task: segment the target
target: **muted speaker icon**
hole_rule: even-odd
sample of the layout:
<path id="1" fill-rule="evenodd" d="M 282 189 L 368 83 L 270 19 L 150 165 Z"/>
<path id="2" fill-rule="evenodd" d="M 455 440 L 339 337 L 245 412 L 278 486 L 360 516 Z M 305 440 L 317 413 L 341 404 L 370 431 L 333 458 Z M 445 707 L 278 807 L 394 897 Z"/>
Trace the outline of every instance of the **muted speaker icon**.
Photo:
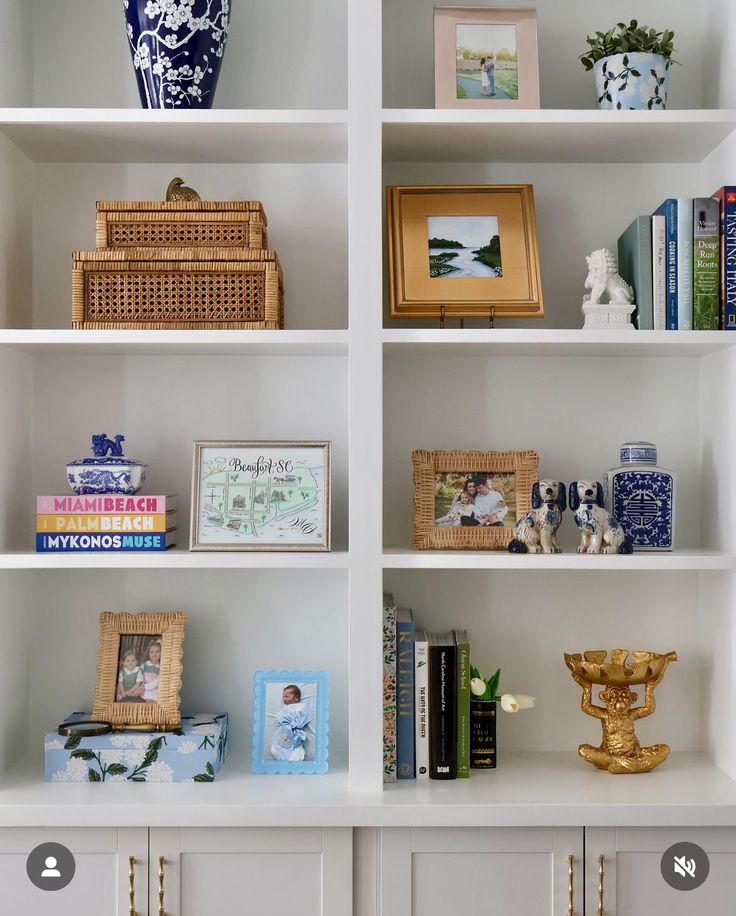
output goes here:
<path id="1" fill-rule="evenodd" d="M 686 877 L 694 878 L 696 870 L 696 863 L 694 859 L 688 859 L 684 856 L 674 856 L 674 870 L 676 874 Z"/>

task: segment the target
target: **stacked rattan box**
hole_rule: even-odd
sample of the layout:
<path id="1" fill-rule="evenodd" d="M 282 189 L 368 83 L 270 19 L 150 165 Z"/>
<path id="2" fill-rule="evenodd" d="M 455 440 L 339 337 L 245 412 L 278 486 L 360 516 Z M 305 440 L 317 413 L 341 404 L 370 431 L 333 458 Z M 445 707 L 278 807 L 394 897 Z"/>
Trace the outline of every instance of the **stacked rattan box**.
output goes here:
<path id="1" fill-rule="evenodd" d="M 283 327 L 283 277 L 276 252 L 267 249 L 267 222 L 261 203 L 253 201 L 218 202 L 195 200 L 164 201 L 101 201 L 97 203 L 96 250 L 73 252 L 72 297 L 72 327 L 83 329 L 277 329 Z"/>

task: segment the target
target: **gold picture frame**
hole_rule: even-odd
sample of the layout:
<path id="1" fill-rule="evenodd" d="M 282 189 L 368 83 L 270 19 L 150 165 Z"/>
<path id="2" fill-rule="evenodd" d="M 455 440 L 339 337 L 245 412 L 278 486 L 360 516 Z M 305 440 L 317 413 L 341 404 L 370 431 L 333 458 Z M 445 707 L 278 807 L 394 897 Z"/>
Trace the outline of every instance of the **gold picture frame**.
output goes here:
<path id="1" fill-rule="evenodd" d="M 539 109 L 540 103 L 539 65 L 536 9 L 531 7 L 434 7 L 435 108 L 439 109 L 449 108 L 495 110 L 504 109 Z M 487 62 L 487 67 L 482 66 L 481 61 Z"/>
<path id="2" fill-rule="evenodd" d="M 105 612 L 100 615 L 100 638 L 95 695 L 92 716 L 93 720 L 109 722 L 118 727 L 154 726 L 154 729 L 179 726 L 181 722 L 180 705 L 180 694 L 182 683 L 182 657 L 184 633 L 187 616 L 182 611 L 154 613 Z M 122 640 L 126 637 L 137 636 L 159 637 L 160 645 L 160 673 L 157 686 L 157 701 L 122 702 L 117 699 Z"/>
<path id="3" fill-rule="evenodd" d="M 386 190 L 390 314 L 392 318 L 542 318 L 544 313 L 533 188 L 531 184 L 497 185 L 388 186 Z"/>
<path id="4" fill-rule="evenodd" d="M 532 485 L 537 480 L 539 457 L 536 451 L 437 451 L 417 450 L 412 453 L 414 494 L 414 527 L 412 545 L 414 549 L 498 550 L 506 548 L 513 537 L 514 524 L 530 511 Z M 510 492 L 513 486 L 513 498 L 504 494 L 499 504 L 504 508 L 503 518 L 488 522 L 493 516 L 483 516 L 482 524 L 466 512 L 473 509 L 471 504 L 459 509 L 460 499 L 453 500 L 448 513 L 438 518 L 437 512 L 443 512 L 447 505 L 446 488 L 459 488 L 464 478 L 463 492 L 472 479 L 484 476 L 495 479 L 494 487 Z M 464 525 L 460 514 L 464 514 L 471 524 Z"/>

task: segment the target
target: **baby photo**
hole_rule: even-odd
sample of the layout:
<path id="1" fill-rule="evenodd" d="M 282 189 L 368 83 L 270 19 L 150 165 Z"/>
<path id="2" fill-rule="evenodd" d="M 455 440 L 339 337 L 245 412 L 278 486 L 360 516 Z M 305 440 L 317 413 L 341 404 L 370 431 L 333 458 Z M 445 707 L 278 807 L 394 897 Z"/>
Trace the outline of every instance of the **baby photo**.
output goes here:
<path id="1" fill-rule="evenodd" d="M 516 522 L 516 497 L 515 474 L 511 473 L 490 474 L 486 472 L 438 473 L 435 478 L 435 524 L 439 527 L 513 527 Z"/>
<path id="2" fill-rule="evenodd" d="M 121 636 L 115 701 L 120 703 L 143 702 L 159 702 L 159 684 L 162 649 L 161 635 L 146 635 L 132 634 Z"/>

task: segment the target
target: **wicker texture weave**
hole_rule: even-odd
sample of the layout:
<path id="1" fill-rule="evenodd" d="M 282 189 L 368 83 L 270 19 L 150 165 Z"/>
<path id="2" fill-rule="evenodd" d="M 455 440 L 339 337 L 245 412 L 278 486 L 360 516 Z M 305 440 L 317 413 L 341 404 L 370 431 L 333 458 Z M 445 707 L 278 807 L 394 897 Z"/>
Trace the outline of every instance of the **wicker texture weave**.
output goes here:
<path id="1" fill-rule="evenodd" d="M 157 329 L 277 329 L 283 326 L 283 288 L 280 268 L 275 252 L 240 249 L 143 249 L 103 249 L 75 252 L 73 258 L 73 305 L 72 324 L 74 328 L 100 329 L 121 328 Z"/>
<path id="2" fill-rule="evenodd" d="M 415 509 L 412 545 L 415 549 L 462 549 L 489 550 L 506 548 L 513 537 L 513 529 L 506 527 L 438 527 L 435 521 L 435 491 L 437 474 L 472 472 L 494 474 L 515 474 L 516 506 L 517 520 L 530 511 L 532 485 L 537 479 L 539 458 L 535 451 L 504 452 L 498 451 L 435 451 L 417 450 L 412 453 Z"/>
<path id="3" fill-rule="evenodd" d="M 97 205 L 96 248 L 175 247 L 237 247 L 259 250 L 267 248 L 266 218 L 261 203 L 252 201 L 221 202 L 201 201 L 158 202 L 154 201 L 99 201 Z"/>

